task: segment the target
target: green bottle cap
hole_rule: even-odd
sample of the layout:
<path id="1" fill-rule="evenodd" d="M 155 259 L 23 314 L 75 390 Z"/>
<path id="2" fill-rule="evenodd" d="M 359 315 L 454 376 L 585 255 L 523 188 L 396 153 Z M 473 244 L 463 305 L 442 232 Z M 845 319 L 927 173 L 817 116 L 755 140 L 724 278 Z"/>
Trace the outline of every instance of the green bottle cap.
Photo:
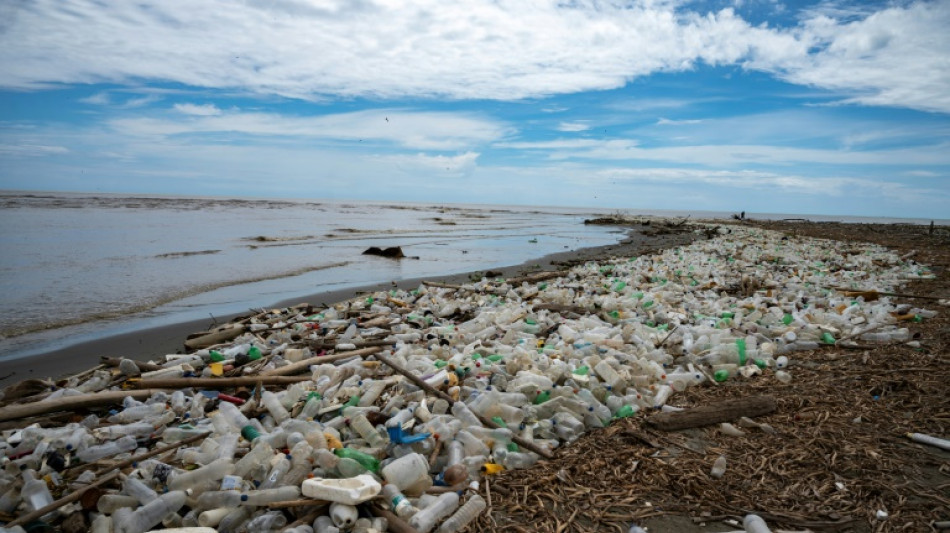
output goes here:
<path id="1" fill-rule="evenodd" d="M 498 416 L 495 416 L 490 419 L 496 424 L 500 427 L 504 428 L 508 428 L 507 424 L 502 417 Z"/>
<path id="2" fill-rule="evenodd" d="M 588 366 L 585 365 L 578 368 L 573 371 L 573 374 L 580 375 L 588 375 L 590 370 Z"/>
<path id="3" fill-rule="evenodd" d="M 259 431 L 255 427 L 251 425 L 246 425 L 241 430 L 241 434 L 247 441 L 252 441 L 259 437 L 260 435 Z"/>

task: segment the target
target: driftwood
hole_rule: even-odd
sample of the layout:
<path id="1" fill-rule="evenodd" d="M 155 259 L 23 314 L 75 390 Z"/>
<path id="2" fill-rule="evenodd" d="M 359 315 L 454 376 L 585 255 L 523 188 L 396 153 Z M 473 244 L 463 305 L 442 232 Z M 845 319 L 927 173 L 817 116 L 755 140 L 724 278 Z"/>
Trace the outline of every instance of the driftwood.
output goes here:
<path id="1" fill-rule="evenodd" d="M 243 376 L 239 377 L 219 378 L 164 378 L 129 381 L 139 388 L 158 388 L 177 389 L 189 387 L 217 389 L 246 386 L 253 386 L 258 384 L 269 385 L 287 385 L 309 380 L 310 376 Z"/>
<path id="2" fill-rule="evenodd" d="M 375 354 L 376 359 L 382 362 L 430 394 L 438 397 L 448 402 L 450 406 L 454 405 L 455 401 L 451 396 L 431 386 L 413 373 L 397 364 L 385 356 L 379 354 Z M 522 438 L 518 434 L 513 434 L 512 439 L 516 444 L 541 456 L 549 459 L 553 457 L 550 451 Z M 499 428 L 500 426 L 490 419 L 475 413 L 473 413 L 484 426 L 491 428 Z"/>
<path id="3" fill-rule="evenodd" d="M 374 354 L 382 350 L 382 348 L 377 346 L 375 347 L 368 347 L 347 352 L 329 355 L 312 357 L 286 366 L 273 369 L 261 373 L 260 376 L 285 376 L 307 371 L 311 365 L 326 363 L 358 356 L 364 356 Z"/>
<path id="4" fill-rule="evenodd" d="M 744 417 L 754 417 L 774 413 L 777 409 L 777 404 L 775 398 L 770 396 L 755 396 L 753 397 L 725 400 L 687 409 L 682 411 L 659 413 L 648 418 L 645 422 L 659 429 L 669 431 L 701 427 L 734 420 Z"/>
<path id="5" fill-rule="evenodd" d="M 531 283 L 541 281 L 562 277 L 568 275 L 570 271 L 553 271 L 549 272 L 542 272 L 508 279 L 506 282 L 511 285 L 518 284 L 525 282 Z"/>
<path id="6" fill-rule="evenodd" d="M 850 297 L 864 297 L 865 301 L 874 301 L 883 296 L 888 296 L 902 298 L 933 300 L 940 300 L 942 297 L 935 296 L 913 295 L 912 294 L 888 292 L 873 290 L 850 289 L 838 287 L 833 288 L 840 292 L 845 296 Z"/>
<path id="7" fill-rule="evenodd" d="M 246 328 L 242 325 L 233 325 L 229 327 L 222 328 L 218 330 L 205 333 L 189 339 L 184 342 L 186 348 L 195 350 L 208 347 L 231 340 L 243 333 Z"/>
<path id="8" fill-rule="evenodd" d="M 0 412 L 0 421 L 11 420 L 66 410 L 111 404 L 120 402 L 126 397 L 130 396 L 138 400 L 144 400 L 161 389 L 145 389 L 133 391 L 112 391 L 63 397 L 51 400 L 47 400 L 26 404 L 5 406 Z"/>
<path id="9" fill-rule="evenodd" d="M 357 348 L 389 346 L 393 345 L 394 341 L 381 340 L 368 340 L 351 343 Z M 311 349 L 332 349 L 337 345 L 336 341 L 330 340 L 324 340 L 320 341 L 312 341 L 308 344 Z"/>

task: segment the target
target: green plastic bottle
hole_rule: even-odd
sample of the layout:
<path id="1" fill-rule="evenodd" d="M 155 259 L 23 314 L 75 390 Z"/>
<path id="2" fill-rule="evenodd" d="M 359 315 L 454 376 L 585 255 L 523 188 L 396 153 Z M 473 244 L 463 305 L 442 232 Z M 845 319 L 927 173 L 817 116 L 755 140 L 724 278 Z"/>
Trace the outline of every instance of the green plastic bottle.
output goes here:
<path id="1" fill-rule="evenodd" d="M 370 455 L 352 448 L 338 448 L 334 450 L 334 454 L 341 458 L 349 458 L 355 460 L 362 466 L 372 472 L 379 473 L 380 463 L 377 459 Z"/>
<path id="2" fill-rule="evenodd" d="M 225 357 L 219 352 L 215 350 L 211 350 L 209 356 L 210 354 L 210 360 L 213 362 L 221 362 L 225 360 Z"/>
<path id="3" fill-rule="evenodd" d="M 261 358 L 262 354 L 260 350 L 257 346 L 251 346 L 247 354 L 250 360 L 257 360 Z"/>
<path id="4" fill-rule="evenodd" d="M 728 370 L 724 369 L 720 369 L 714 373 L 714 377 L 715 381 L 720 382 L 724 382 L 729 379 L 730 374 Z"/>
<path id="5" fill-rule="evenodd" d="M 747 357 L 746 348 L 746 338 L 738 338 L 735 342 L 737 347 L 738 355 L 739 365 L 745 365 Z"/>
<path id="6" fill-rule="evenodd" d="M 618 419 L 627 418 L 635 415 L 638 411 L 632 406 L 628 405 L 624 405 L 614 414 L 613 419 Z"/>
<path id="7" fill-rule="evenodd" d="M 536 405 L 542 404 L 550 399 L 551 392 L 548 389 L 539 393 L 535 398 L 533 402 Z"/>

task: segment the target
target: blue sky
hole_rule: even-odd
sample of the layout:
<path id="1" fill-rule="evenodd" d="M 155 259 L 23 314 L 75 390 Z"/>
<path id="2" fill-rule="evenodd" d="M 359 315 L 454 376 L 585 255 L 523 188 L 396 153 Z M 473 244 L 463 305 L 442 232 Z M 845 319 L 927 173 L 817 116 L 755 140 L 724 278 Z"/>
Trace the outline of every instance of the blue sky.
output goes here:
<path id="1" fill-rule="evenodd" d="M 11 189 L 586 206 L 622 209 L 677 209 L 940 218 L 950 218 L 950 20 L 950 1 L 872 2 L 517 0 L 444 2 L 440 0 L 278 0 L 236 3 L 205 0 L 102 2 L 91 0 L 6 1 L 0 8 L 0 188 Z"/>

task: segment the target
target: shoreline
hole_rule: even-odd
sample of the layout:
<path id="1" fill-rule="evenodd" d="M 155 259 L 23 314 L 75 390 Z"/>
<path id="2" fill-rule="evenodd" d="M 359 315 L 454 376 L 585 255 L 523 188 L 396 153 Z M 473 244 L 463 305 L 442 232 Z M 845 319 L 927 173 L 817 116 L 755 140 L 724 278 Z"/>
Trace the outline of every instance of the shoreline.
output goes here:
<path id="1" fill-rule="evenodd" d="M 0 388 L 28 379 L 57 378 L 92 368 L 99 363 L 99 356 L 120 357 L 143 361 L 181 352 L 187 335 L 208 329 L 210 321 L 206 318 L 143 329 L 81 342 L 73 345 L 6 361 L 0 361 Z M 617 225 L 627 233 L 618 243 L 584 248 L 550 254 L 518 264 L 490 269 L 504 277 L 542 270 L 551 270 L 552 266 L 564 262 L 586 261 L 612 256 L 630 257 L 692 242 L 696 235 L 691 232 L 661 231 L 638 225 Z M 447 283 L 461 283 L 469 281 L 469 276 L 482 270 L 460 273 L 412 278 L 313 293 L 260 306 L 264 308 L 282 308 L 305 302 L 318 306 L 330 305 L 348 300 L 362 293 L 386 290 L 395 287 L 404 289 L 416 287 L 424 281 L 437 281 Z M 226 323 L 248 313 L 243 312 L 216 317 L 216 323 Z"/>

